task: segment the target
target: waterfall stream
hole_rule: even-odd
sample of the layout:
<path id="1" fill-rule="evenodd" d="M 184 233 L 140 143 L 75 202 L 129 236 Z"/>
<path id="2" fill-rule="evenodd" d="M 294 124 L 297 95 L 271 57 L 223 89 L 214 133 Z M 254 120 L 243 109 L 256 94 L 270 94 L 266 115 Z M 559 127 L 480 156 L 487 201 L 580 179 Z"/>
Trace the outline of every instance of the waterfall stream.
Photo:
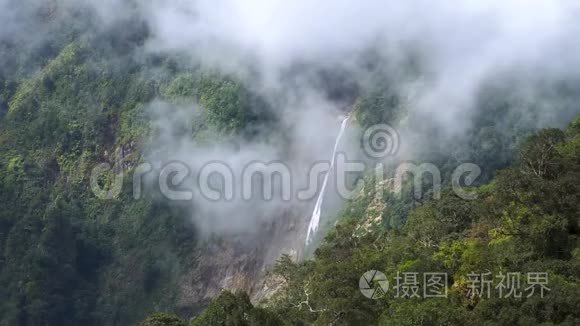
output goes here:
<path id="1" fill-rule="evenodd" d="M 326 190 L 327 185 L 329 177 L 332 172 L 334 167 L 336 154 L 340 141 L 345 130 L 348 122 L 350 118 L 350 115 L 347 115 L 342 122 L 340 130 L 335 142 L 334 149 L 332 154 L 330 167 L 326 174 L 324 178 L 323 184 L 317 199 L 310 221 L 307 235 L 306 240 L 306 244 L 309 244 L 312 238 L 317 231 L 319 227 L 321 212 L 321 208 Z"/>

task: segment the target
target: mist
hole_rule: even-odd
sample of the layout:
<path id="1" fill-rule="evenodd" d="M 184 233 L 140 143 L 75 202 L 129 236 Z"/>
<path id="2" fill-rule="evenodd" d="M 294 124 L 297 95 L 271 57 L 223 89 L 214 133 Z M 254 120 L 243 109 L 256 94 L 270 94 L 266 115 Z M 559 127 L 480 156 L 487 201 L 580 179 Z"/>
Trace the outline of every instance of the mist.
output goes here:
<path id="1" fill-rule="evenodd" d="M 580 78 L 580 43 L 575 41 L 580 33 L 580 4 L 576 1 L 523 0 L 501 1 L 442 1 L 412 0 L 408 1 L 348 0 L 295 1 L 269 0 L 240 1 L 232 0 L 129 1 L 119 0 L 74 2 L 58 0 L 22 9 L 6 0 L 0 2 L 1 17 L 11 29 L 0 30 L 0 39 L 34 43 L 49 34 L 35 23 L 39 8 L 61 8 L 55 12 L 59 19 L 51 19 L 51 26 L 58 26 L 60 21 L 74 20 L 80 24 L 78 30 L 81 35 L 96 31 L 122 31 L 122 22 L 133 20 L 144 23 L 144 41 L 130 53 L 136 62 L 148 55 L 175 55 L 183 66 L 200 65 L 240 79 L 252 91 L 266 99 L 281 131 L 277 136 L 269 132 L 268 137 L 247 139 L 233 135 L 227 140 L 211 134 L 212 141 L 201 145 L 186 133 L 175 133 L 184 121 L 196 121 L 204 110 L 196 102 L 184 107 L 158 100 L 149 105 L 151 124 L 160 130 L 156 138 L 148 140 L 148 159 L 160 163 L 168 159 L 186 162 L 196 168 L 211 160 L 222 160 L 232 166 L 237 175 L 250 160 L 284 161 L 296 175 L 295 185 L 303 187 L 305 175 L 315 161 L 328 160 L 340 123 L 340 116 L 352 110 L 358 95 L 376 86 L 377 78 L 388 80 L 405 101 L 406 117 L 393 122 L 402 134 L 401 159 L 413 159 L 431 145 L 424 130 L 436 130 L 441 148 L 458 143 L 471 128 L 474 120 L 486 113 L 481 97 L 489 88 L 512 89 L 515 97 L 524 99 L 511 115 L 534 110 L 532 125 L 537 128 L 549 126 L 560 127 L 580 111 L 574 99 L 552 90 L 560 83 L 570 82 L 575 86 Z M 221 231 L 252 229 L 255 220 L 261 220 L 293 205 L 274 201 L 260 205 L 250 202 L 234 202 L 206 205 L 199 198 L 194 205 L 194 217 L 204 229 Z M 351 137 L 344 140 L 351 152 L 356 152 L 357 125 L 353 123 Z M 93 12 L 92 20 L 80 25 L 86 11 Z M 340 72 L 338 78 L 322 78 L 322 73 Z M 509 133 L 512 126 L 506 123 L 499 132 Z M 207 216 L 211 221 L 199 221 L 200 216 Z M 232 215 L 240 217 L 234 222 L 229 222 Z M 407 73 L 410 64 L 415 73 Z"/>
<path id="2" fill-rule="evenodd" d="M 515 88 L 514 93 L 527 100 L 515 110 L 534 110 L 534 127 L 561 126 L 579 111 L 577 105 L 554 94 L 538 90 L 550 84 L 576 79 L 580 72 L 579 44 L 573 41 L 580 33 L 580 4 L 573 1 L 493 1 L 437 2 L 417 0 L 404 2 L 367 0 L 359 1 L 232 1 L 202 1 L 153 2 L 143 7 L 142 12 L 150 29 L 150 36 L 142 50 L 154 53 L 180 53 L 191 60 L 243 78 L 253 71 L 257 71 L 257 77 L 248 82 L 253 89 L 267 97 L 274 98 L 272 107 L 283 123 L 292 128 L 291 134 L 300 167 L 327 157 L 338 126 L 336 117 L 346 110 L 351 110 L 350 103 L 332 101 L 307 73 L 298 72 L 292 83 L 288 83 L 289 72 L 301 65 L 314 69 L 341 70 L 362 89 L 374 80 L 361 63 L 370 50 L 376 54 L 383 73 L 395 83 L 398 90 L 405 98 L 409 117 L 398 126 L 403 136 L 402 156 L 410 160 L 427 147 L 423 127 L 426 123 L 440 134 L 441 147 L 455 143 L 469 130 L 480 107 L 481 94 L 486 86 L 493 83 Z M 409 78 L 399 78 L 401 66 L 410 54 L 418 55 L 419 73 Z M 256 157 L 274 159 L 278 157 L 255 151 Z M 326 126 L 308 125 L 308 121 L 325 121 Z M 511 126 L 507 125 L 501 132 L 509 133 Z"/>
<path id="3" fill-rule="evenodd" d="M 209 130 L 203 141 L 191 137 L 191 122 L 197 119 L 203 119 L 204 110 L 199 105 L 179 106 L 161 101 L 152 102 L 148 109 L 153 131 L 147 144 L 146 160 L 156 168 L 155 176 L 169 164 L 176 162 L 187 166 L 189 174 L 187 179 L 179 184 L 179 189 L 192 192 L 192 198 L 184 202 L 190 209 L 201 235 L 256 235 L 266 226 L 285 216 L 291 215 L 299 220 L 308 218 L 310 205 L 321 186 L 323 170 L 312 176 L 312 167 L 318 162 L 328 162 L 337 133 L 339 111 L 322 98 L 312 95 L 307 99 L 303 99 L 286 110 L 290 111 L 280 123 L 283 131 L 248 141 L 238 135 L 222 136 Z M 268 168 L 262 168 L 252 177 L 251 198 L 242 197 L 246 168 L 253 167 L 255 163 L 268 165 L 281 162 L 287 169 L 290 180 L 285 181 L 278 175 L 273 175 L 272 188 L 265 188 L 262 178 L 270 176 Z M 219 179 L 208 179 L 207 187 L 220 192 L 221 198 L 217 200 L 210 199 L 200 188 L 205 185 L 199 176 L 204 169 L 215 172 Z M 233 177 L 233 198 L 226 198 L 223 175 Z M 330 197 L 325 214 L 338 211 L 343 201 Z M 341 147 L 343 152 L 350 153 L 350 157 L 356 157 L 358 143 L 344 143 Z M 207 167 L 216 162 L 227 167 L 227 171 Z M 160 179 L 151 178 L 148 187 L 156 187 Z M 300 199 L 298 194 L 307 191 L 310 197 Z M 283 189 L 290 189 L 290 198 L 284 196 Z M 265 193 L 271 193 L 273 197 L 269 199 Z"/>
<path id="4" fill-rule="evenodd" d="M 368 48 L 379 49 L 386 61 L 397 62 L 411 50 L 419 51 L 423 69 L 422 89 L 413 100 L 413 109 L 429 114 L 446 126 L 458 124 L 453 120 L 470 110 L 477 91 L 485 80 L 506 70 L 515 68 L 535 72 L 550 78 L 578 73 L 578 43 L 573 41 L 580 31 L 579 15 L 580 5 L 573 1 L 469 1 L 459 3 L 447 1 L 437 2 L 418 0 L 401 2 L 368 0 L 358 1 L 262 1 L 203 1 L 154 2 L 145 10 L 151 31 L 151 38 L 145 47 L 151 51 L 180 51 L 209 64 L 216 64 L 225 70 L 239 69 L 250 58 L 261 73 L 265 89 L 271 88 L 273 83 L 279 82 L 285 69 L 297 63 L 305 62 L 320 65 L 336 65 L 348 70 L 360 79 L 364 79 L 356 61 Z"/>

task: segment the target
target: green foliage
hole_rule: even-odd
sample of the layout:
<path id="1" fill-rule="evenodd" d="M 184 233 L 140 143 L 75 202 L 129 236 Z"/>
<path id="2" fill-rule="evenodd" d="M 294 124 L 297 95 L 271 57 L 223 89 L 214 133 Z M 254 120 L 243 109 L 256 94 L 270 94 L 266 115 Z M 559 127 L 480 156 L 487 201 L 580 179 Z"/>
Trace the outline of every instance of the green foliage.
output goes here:
<path id="1" fill-rule="evenodd" d="M 98 201 L 87 185 L 92 166 L 113 159 L 113 152 L 127 152 L 125 171 L 141 161 L 141 142 L 150 132 L 148 105 L 156 97 L 185 107 L 198 105 L 201 109 L 192 122 L 195 139 L 235 136 L 256 137 L 277 128 L 267 102 L 238 78 L 199 69 L 186 69 L 163 57 L 148 57 L 136 63 L 131 57 L 131 49 L 142 45 L 148 29 L 137 22 L 122 24 L 101 35 L 77 35 L 93 22 L 80 11 L 77 24 L 39 23 L 39 40 L 54 31 L 45 43 L 29 46 L 18 40 L 0 43 L 0 325 L 131 325 L 153 311 L 174 309 L 182 275 L 196 264 L 197 240 L 187 209 L 148 198 L 133 201 L 128 180 L 121 196 L 113 201 Z M 274 271 L 286 284 L 264 307 L 254 307 L 246 294 L 225 291 L 191 324 L 195 325 L 418 324 L 579 324 L 580 288 L 579 208 L 580 116 L 564 131 L 547 129 L 523 141 L 538 114 L 537 105 L 509 92 L 503 93 L 492 85 L 482 93 L 474 123 L 464 143 L 450 151 L 433 130 L 425 132 L 438 145 L 423 158 L 443 164 L 445 174 L 461 160 L 472 159 L 484 167 L 486 180 L 513 161 L 516 144 L 521 144 L 515 165 L 500 172 L 492 183 L 479 187 L 480 200 L 468 203 L 447 192 L 440 201 L 418 202 L 405 187 L 402 199 L 386 193 L 376 213 L 381 222 L 365 227 L 374 198 L 364 195 L 351 202 L 342 214 L 343 220 L 326 238 L 311 261 L 296 263 L 285 255 Z M 357 286 L 361 274 L 371 269 L 383 270 L 391 279 L 397 271 L 445 271 L 451 274 L 449 299 L 401 301 L 388 296 L 375 302 L 362 297 Z M 498 299 L 476 300 L 466 297 L 466 273 L 479 270 L 550 271 L 552 289 L 547 297 L 508 301 Z M 379 83 L 363 91 L 355 106 L 357 121 L 364 127 L 379 123 L 406 123 L 409 113 L 394 83 L 377 76 Z M 332 97 L 340 100 L 351 87 L 347 77 L 340 73 L 322 76 L 320 88 L 328 87 Z M 140 325 L 185 325 L 183 321 L 167 314 L 154 314 Z M 449 155 L 465 149 L 466 159 Z M 525 104 L 530 116 L 520 116 Z"/>
<path id="2" fill-rule="evenodd" d="M 179 281 L 186 269 L 195 264 L 197 237 L 186 208 L 163 203 L 153 198 L 132 200 L 130 180 L 126 180 L 121 197 L 113 201 L 99 201 L 88 187 L 91 169 L 99 163 L 114 161 L 121 152 L 125 155 L 123 169 L 128 170 L 141 161 L 141 144 L 151 132 L 149 105 L 156 96 L 175 103 L 198 102 L 204 109 L 201 115 L 195 116 L 193 137 L 201 138 L 232 134 L 256 136 L 263 124 L 272 122 L 265 102 L 234 78 L 195 70 L 179 73 L 169 59 L 154 60 L 143 66 L 118 53 L 127 49 L 105 49 L 98 38 L 71 42 L 45 57 L 36 74 L 0 73 L 0 249 L 0 324 L 39 325 L 62 325 L 131 324 L 157 308 L 174 308 Z M 261 310 L 255 309 L 257 318 L 265 318 Z"/>
<path id="3" fill-rule="evenodd" d="M 164 98 L 173 103 L 187 106 L 197 104 L 202 108 L 202 121 L 205 125 L 199 127 L 207 129 L 214 129 L 219 133 L 227 135 L 234 134 L 250 137 L 256 136 L 264 127 L 274 122 L 274 117 L 265 101 L 251 91 L 233 76 L 225 76 L 212 72 L 195 70 L 178 74 L 170 83 L 161 87 L 161 92 Z"/>
<path id="4" fill-rule="evenodd" d="M 354 108 L 357 120 L 363 127 L 369 127 L 377 124 L 388 123 L 393 124 L 402 119 L 402 115 L 405 113 L 403 104 L 399 94 L 388 88 L 387 89 L 375 91 L 363 97 L 356 103 Z"/>
<path id="5" fill-rule="evenodd" d="M 186 326 L 186 323 L 177 317 L 173 316 L 163 313 L 158 313 L 149 317 L 140 323 L 139 322 L 139 326 Z"/>
<path id="6" fill-rule="evenodd" d="M 242 292 L 232 293 L 228 291 L 223 291 L 209 306 L 202 314 L 191 322 L 191 326 L 263 326 L 273 326 L 280 325 L 281 321 L 273 314 L 260 308 L 256 308 L 252 305 L 248 296 Z"/>
<path id="7" fill-rule="evenodd" d="M 164 87 L 162 91 L 164 96 L 168 99 L 174 101 L 178 101 L 186 99 L 196 99 L 198 96 L 198 87 L 199 81 L 195 77 L 194 73 L 181 73 L 168 85 Z"/>
<path id="8" fill-rule="evenodd" d="M 575 325 L 580 319 L 577 309 L 580 291 L 578 221 L 580 214 L 579 157 L 569 150 L 577 134 L 573 123 L 566 132 L 550 129 L 541 131 L 522 144 L 519 152 L 520 160 L 511 167 L 501 172 L 493 182 L 480 188 L 478 201 L 465 201 L 446 191 L 440 200 L 433 200 L 411 210 L 406 225 L 401 229 L 390 229 L 385 225 L 361 231 L 371 199 L 357 198 L 344 211 L 344 220 L 324 239 L 313 260 L 295 264 L 288 256 L 282 257 L 274 271 L 285 281 L 285 287 L 266 303 L 266 308 L 277 315 L 288 324 L 402 325 L 557 324 Z M 404 299 L 397 298 L 390 292 L 381 300 L 368 300 L 359 293 L 358 281 L 362 274 L 373 269 L 385 272 L 392 283 L 397 272 L 446 272 L 449 276 L 449 294 L 448 298 Z M 546 271 L 550 276 L 549 290 L 544 298 L 537 296 L 515 300 L 496 297 L 479 299 L 468 296 L 467 273 L 487 271 L 496 274 L 501 270 L 520 273 Z M 386 210 L 382 218 L 388 218 L 389 214 Z"/>
<path id="9" fill-rule="evenodd" d="M 13 81 L 2 92 L 2 102 L 8 106 L 0 123 L 0 289 L 0 325 L 64 325 L 133 324 L 155 308 L 172 306 L 179 273 L 175 266 L 191 263 L 195 254 L 195 233 L 187 215 L 178 208 L 167 208 L 149 198 L 138 201 L 132 200 L 129 182 L 125 186 L 122 196 L 115 201 L 99 201 L 89 189 L 90 170 L 97 164 L 107 160 L 122 147 L 126 153 L 127 169 L 140 160 L 138 143 L 149 129 L 145 108 L 155 94 L 155 81 L 129 64 L 119 69 L 109 57 L 102 57 L 89 45 L 74 42 L 65 47 L 35 74 Z"/>

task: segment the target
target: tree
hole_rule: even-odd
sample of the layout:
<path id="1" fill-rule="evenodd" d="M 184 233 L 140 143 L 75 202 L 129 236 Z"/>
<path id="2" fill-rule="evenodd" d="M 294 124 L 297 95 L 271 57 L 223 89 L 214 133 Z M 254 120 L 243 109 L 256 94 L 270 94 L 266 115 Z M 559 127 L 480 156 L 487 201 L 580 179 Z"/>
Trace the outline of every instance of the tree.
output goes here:
<path id="1" fill-rule="evenodd" d="M 251 303 L 247 294 L 243 292 L 239 292 L 233 293 L 226 290 L 221 293 L 218 297 L 214 299 L 207 309 L 199 316 L 192 321 L 191 326 L 262 326 L 276 326 L 283 323 L 276 315 L 269 311 L 259 308 L 255 308 Z"/>
<path id="2" fill-rule="evenodd" d="M 157 313 L 152 315 L 143 321 L 139 323 L 139 326 L 186 326 L 186 323 L 177 317 L 175 316 L 163 313 Z"/>

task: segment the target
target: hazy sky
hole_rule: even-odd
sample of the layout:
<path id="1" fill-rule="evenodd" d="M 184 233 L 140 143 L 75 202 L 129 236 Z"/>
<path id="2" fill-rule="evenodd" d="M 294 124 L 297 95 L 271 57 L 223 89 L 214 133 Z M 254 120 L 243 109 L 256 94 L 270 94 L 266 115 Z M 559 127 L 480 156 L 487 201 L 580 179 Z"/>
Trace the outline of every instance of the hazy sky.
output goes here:
<path id="1" fill-rule="evenodd" d="M 339 124 L 340 105 L 327 100 L 310 82 L 297 83 L 291 90 L 281 81 L 288 69 L 297 63 L 308 63 L 314 66 L 341 67 L 355 80 L 365 80 L 357 61 L 364 52 L 372 48 L 380 53 L 379 60 L 395 64 L 412 49 L 420 54 L 423 77 L 398 85 L 403 93 L 409 95 L 409 109 L 438 126 L 444 132 L 454 135 L 469 127 L 469 118 L 483 83 L 506 71 L 518 71 L 524 79 L 556 81 L 580 77 L 580 0 L 489 0 L 485 1 L 375 0 L 162 0 L 143 1 L 123 0 L 49 0 L 27 4 L 13 0 L 0 0 L 0 19 L 4 25 L 0 32 L 0 40 L 8 38 L 30 43 L 51 35 L 49 29 L 43 29 L 37 10 L 57 5 L 56 22 L 70 22 L 74 9 L 86 5 L 98 14 L 92 28 L 105 30 L 132 17 L 139 17 L 148 27 L 150 35 L 144 46 L 137 49 L 135 55 L 146 53 L 178 53 L 189 60 L 218 68 L 228 73 L 239 73 L 251 67 L 259 72 L 260 79 L 249 86 L 271 98 L 285 98 L 276 109 L 292 136 L 295 161 L 289 163 L 303 169 L 312 161 L 326 159 L 331 151 Z M 229 148 L 205 149 L 187 139 L 158 139 L 154 146 L 173 149 L 176 156 L 186 161 L 199 162 L 203 158 L 225 157 L 240 169 L 244 159 L 264 158 L 278 159 L 280 154 L 276 145 L 268 142 L 247 144 L 233 154 Z M 532 87 L 528 95 L 529 102 L 542 102 L 545 117 L 560 109 L 557 97 L 547 99 L 539 96 Z M 170 130 L 176 118 L 163 117 L 165 104 L 157 102 L 150 104 L 157 123 Z M 234 206 L 225 209 L 224 215 L 247 210 L 254 212 L 248 205 Z"/>
<path id="2" fill-rule="evenodd" d="M 235 69 L 249 57 L 256 59 L 266 81 L 276 80 L 283 68 L 300 61 L 340 64 L 347 67 L 352 66 L 352 59 L 371 46 L 387 53 L 387 60 L 395 60 L 402 46 L 412 46 L 421 50 L 430 74 L 414 101 L 415 108 L 422 112 L 438 112 L 433 117 L 446 125 L 471 108 L 474 96 L 482 82 L 491 75 L 510 68 L 526 69 L 552 77 L 567 74 L 578 74 L 580 66 L 580 43 L 575 41 L 580 33 L 580 2 L 572 0 L 534 0 L 442 1 L 413 0 L 401 1 L 367 0 L 328 0 L 308 1 L 259 0 L 249 1 L 223 0 L 175 1 L 155 1 L 142 10 L 151 27 L 152 37 L 147 47 L 153 51 L 174 50 L 188 53 L 204 62 L 216 64 L 224 69 Z"/>
<path id="3" fill-rule="evenodd" d="M 409 108 L 416 114 L 425 118 L 453 137 L 469 127 L 469 119 L 482 84 L 502 72 L 511 70 L 525 72 L 531 78 L 557 80 L 580 75 L 580 42 L 575 42 L 580 32 L 580 1 L 538 0 L 437 1 L 421 0 L 392 1 L 378 0 L 293 0 L 197 0 L 162 1 L 156 0 L 135 7 L 130 11 L 139 13 L 148 24 L 151 35 L 143 50 L 150 52 L 175 52 L 227 72 L 240 73 L 250 64 L 260 72 L 261 82 L 253 87 L 266 93 L 273 89 L 287 97 L 290 91 L 280 81 L 288 68 L 297 63 L 306 62 L 315 66 L 339 66 L 349 72 L 354 79 L 361 78 L 357 60 L 368 48 L 381 52 L 380 60 L 396 62 L 412 48 L 420 54 L 424 76 L 407 85 L 399 85 L 402 91 L 411 94 Z M 299 94 L 275 109 L 285 116 L 281 119 L 293 132 L 296 156 L 291 165 L 304 168 L 312 161 L 328 158 L 338 127 L 336 104 L 328 102 L 308 82 L 295 86 Z M 233 154 L 226 149 L 220 152 L 240 172 L 245 158 L 277 159 L 279 154 L 273 144 L 249 144 Z M 221 212 L 224 217 L 234 214 L 252 216 L 259 212 L 273 212 L 279 208 L 273 203 L 257 206 L 246 203 L 231 203 L 218 209 L 212 205 L 206 207 L 206 214 Z M 186 140 L 176 152 L 179 157 L 194 162 L 206 157 L 215 157 L 216 151 L 209 153 Z M 106 22 L 115 21 L 117 15 L 127 12 L 126 7 L 117 7 L 115 0 L 94 3 Z M 543 110 L 558 110 L 557 103 L 549 103 Z M 536 94 L 531 89 L 529 98 L 535 101 Z M 409 152 L 419 147 L 411 146 Z"/>

